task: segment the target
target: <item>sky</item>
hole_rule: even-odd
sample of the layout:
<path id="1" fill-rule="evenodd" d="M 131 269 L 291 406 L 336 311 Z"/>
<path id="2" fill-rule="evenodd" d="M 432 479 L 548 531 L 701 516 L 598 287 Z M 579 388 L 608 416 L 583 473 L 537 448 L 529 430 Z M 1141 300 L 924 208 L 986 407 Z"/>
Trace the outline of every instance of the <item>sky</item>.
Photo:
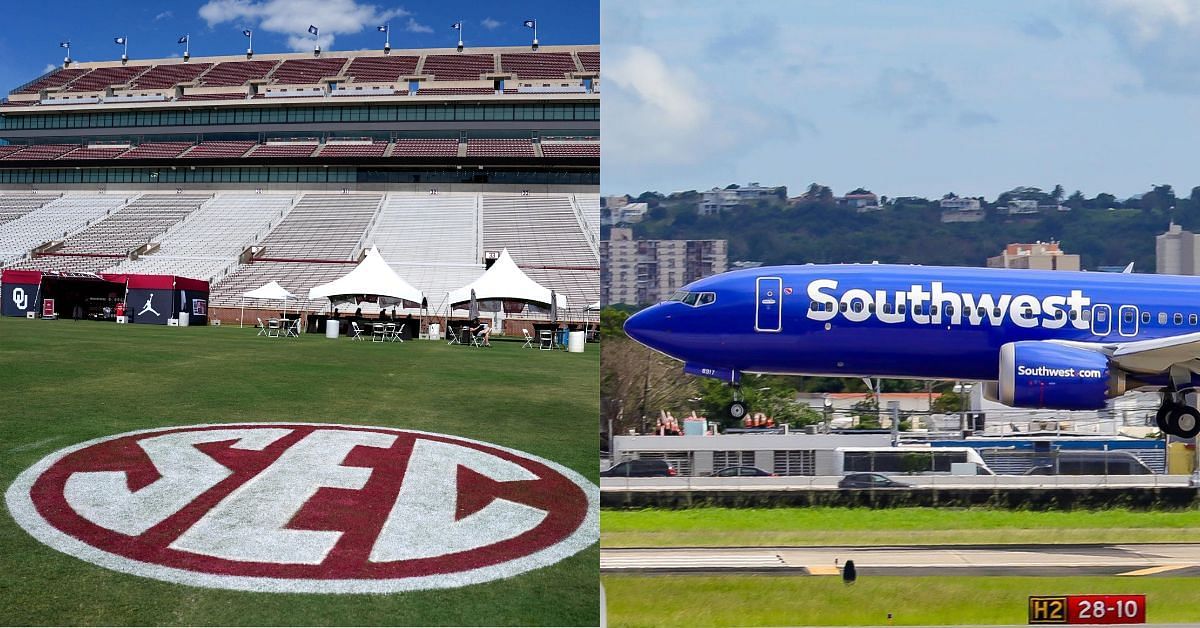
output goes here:
<path id="1" fill-rule="evenodd" d="M 176 43 L 184 34 L 189 35 L 191 56 L 243 54 L 248 46 L 242 30 L 253 29 L 255 53 L 311 51 L 317 40 L 306 33 L 310 24 L 318 27 L 322 50 L 382 49 L 385 36 L 376 27 L 389 24 L 392 48 L 456 47 L 458 32 L 450 26 L 462 19 L 465 46 L 530 45 L 533 32 L 522 24 L 527 19 L 537 19 L 539 44 L 599 44 L 599 0 L 485 0 L 450 2 L 427 0 L 400 2 L 353 0 L 57 0 L 53 2 L 5 1 L 5 28 L 0 33 L 0 88 L 6 93 L 62 63 L 65 51 L 58 43 L 69 40 L 74 61 L 119 60 L 123 48 L 113 42 L 115 37 L 128 36 L 130 59 L 182 56 L 184 45 Z"/>
<path id="2" fill-rule="evenodd" d="M 605 194 L 677 191 L 738 184 L 786 185 L 796 195 L 814 181 L 829 186 L 839 195 L 861 186 L 887 196 L 995 195 L 1021 185 L 1111 193 L 1121 198 L 1147 191 L 1153 184 L 1171 184 L 1182 197 L 1200 182 L 1195 156 L 1200 140 L 1200 2 L 1183 0 L 983 0 L 967 2 L 868 0 L 604 0 L 601 9 L 604 64 L 602 107 L 603 150 L 601 191 Z"/>

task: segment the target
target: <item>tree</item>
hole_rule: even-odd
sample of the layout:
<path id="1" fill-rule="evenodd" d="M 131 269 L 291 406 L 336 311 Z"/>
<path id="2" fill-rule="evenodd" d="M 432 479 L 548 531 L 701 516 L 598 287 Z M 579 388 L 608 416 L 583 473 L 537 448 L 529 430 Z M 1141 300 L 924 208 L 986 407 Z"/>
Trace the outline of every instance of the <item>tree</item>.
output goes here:
<path id="1" fill-rule="evenodd" d="M 612 420 L 617 434 L 632 429 L 644 432 L 650 430 L 656 422 L 659 411 L 673 409 L 695 396 L 697 389 L 696 379 L 682 373 L 678 363 L 625 337 L 615 336 L 606 340 L 601 356 L 601 396 L 609 401 L 604 408 L 606 421 Z"/>
<path id="2" fill-rule="evenodd" d="M 724 189 L 729 190 L 733 190 L 740 189 L 740 186 L 737 184 L 730 184 Z"/>
<path id="3" fill-rule="evenodd" d="M 1057 184 L 1054 188 L 1050 196 L 1053 201 L 1058 202 L 1062 202 L 1065 192 L 1064 188 L 1061 184 Z"/>
<path id="4" fill-rule="evenodd" d="M 943 393 L 931 403 L 931 412 L 943 414 L 952 414 L 960 412 L 964 410 L 964 398 L 962 394 L 951 390 Z"/>
<path id="5" fill-rule="evenodd" d="M 859 417 L 859 423 L 858 427 L 868 429 L 877 428 L 881 427 L 879 415 L 879 409 L 874 396 L 868 395 L 865 399 L 854 404 L 851 408 L 851 412 Z"/>
<path id="6" fill-rule="evenodd" d="M 858 187 L 847 194 L 851 195 L 870 194 L 870 191 L 862 187 Z"/>
<path id="7" fill-rule="evenodd" d="M 1076 190 L 1067 200 L 1066 205 L 1074 210 L 1082 209 L 1085 206 L 1086 200 L 1084 196 L 1080 190 Z"/>

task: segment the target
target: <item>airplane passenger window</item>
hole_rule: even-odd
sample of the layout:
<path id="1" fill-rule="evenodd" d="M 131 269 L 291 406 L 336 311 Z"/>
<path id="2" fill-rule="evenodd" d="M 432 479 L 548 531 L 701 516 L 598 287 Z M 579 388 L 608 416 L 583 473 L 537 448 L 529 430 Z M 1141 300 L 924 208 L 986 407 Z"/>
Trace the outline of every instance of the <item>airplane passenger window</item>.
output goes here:
<path id="1" fill-rule="evenodd" d="M 861 312 L 863 308 L 863 303 L 860 301 L 856 301 L 852 303 L 851 309 L 855 312 Z"/>
<path id="2" fill-rule="evenodd" d="M 1189 317 L 1189 324 L 1193 326 L 1197 325 L 1198 321 L 1198 315 L 1196 314 L 1190 314 Z"/>
<path id="3" fill-rule="evenodd" d="M 832 303 L 826 302 L 824 305 L 824 311 L 828 312 L 832 312 L 833 310 L 833 305 Z"/>
<path id="4" fill-rule="evenodd" d="M 913 315 L 919 315 L 923 314 L 923 306 L 920 304 L 915 304 L 912 309 Z"/>
<path id="5" fill-rule="evenodd" d="M 1130 311 L 1126 311 L 1123 317 L 1125 322 L 1128 323 L 1133 322 L 1134 318 L 1133 313 Z"/>
<path id="6" fill-rule="evenodd" d="M 1090 321 L 1091 317 L 1091 310 L 1082 310 L 1080 318 L 1084 321 Z"/>
<path id="7" fill-rule="evenodd" d="M 948 316 L 953 316 L 955 310 L 953 305 L 947 305 L 945 309 L 945 314 Z"/>
<path id="8" fill-rule="evenodd" d="M 979 306 L 977 312 L 978 316 L 981 317 L 985 315 L 986 310 L 983 306 Z"/>
<path id="9" fill-rule="evenodd" d="M 821 304 L 815 301 L 811 302 L 810 303 L 809 311 L 818 311 L 819 308 L 821 308 Z"/>
<path id="10" fill-rule="evenodd" d="M 876 311 L 876 305 L 872 302 L 868 307 L 868 312 L 872 313 L 873 315 Z"/>
<path id="11" fill-rule="evenodd" d="M 1021 316 L 1024 318 L 1028 319 L 1033 317 L 1033 314 L 1031 309 L 1026 309 L 1022 311 Z"/>
<path id="12" fill-rule="evenodd" d="M 846 302 L 841 302 L 839 308 L 839 310 L 843 313 L 847 311 L 848 307 Z"/>
<path id="13" fill-rule="evenodd" d="M 882 312 L 886 314 L 893 314 L 893 308 L 892 304 L 888 303 L 884 303 L 882 307 Z"/>
<path id="14" fill-rule="evenodd" d="M 1148 312 L 1143 312 L 1141 318 L 1142 323 L 1148 324 L 1150 322 L 1151 318 L 1151 314 Z"/>
<path id="15" fill-rule="evenodd" d="M 1078 315 L 1076 310 L 1071 310 L 1070 309 L 1068 318 L 1073 321 L 1074 320 L 1076 320 Z"/>
<path id="16" fill-rule="evenodd" d="M 1167 323 L 1168 317 L 1167 313 L 1163 312 L 1159 312 L 1157 317 L 1158 319 L 1158 324 L 1162 325 Z"/>
<path id="17" fill-rule="evenodd" d="M 1102 323 L 1107 320 L 1107 315 L 1105 310 L 1097 310 L 1095 317 L 1096 321 Z"/>
<path id="18" fill-rule="evenodd" d="M 1054 317 L 1056 320 L 1060 320 L 1064 318 L 1064 314 L 1062 310 L 1057 310 Z"/>
<path id="19" fill-rule="evenodd" d="M 1174 321 L 1173 319 L 1174 324 L 1179 325 L 1183 323 L 1183 315 L 1180 313 L 1175 313 L 1173 317 Z"/>
<path id="20" fill-rule="evenodd" d="M 905 314 L 907 310 L 907 305 L 903 303 L 901 303 L 897 305 L 897 313 L 901 314 Z"/>
<path id="21" fill-rule="evenodd" d="M 930 314 L 934 316 L 938 315 L 938 307 L 936 304 L 930 306 Z"/>
<path id="22" fill-rule="evenodd" d="M 1002 315 L 1001 308 L 997 307 L 993 309 L 993 315 L 994 317 L 998 318 Z"/>

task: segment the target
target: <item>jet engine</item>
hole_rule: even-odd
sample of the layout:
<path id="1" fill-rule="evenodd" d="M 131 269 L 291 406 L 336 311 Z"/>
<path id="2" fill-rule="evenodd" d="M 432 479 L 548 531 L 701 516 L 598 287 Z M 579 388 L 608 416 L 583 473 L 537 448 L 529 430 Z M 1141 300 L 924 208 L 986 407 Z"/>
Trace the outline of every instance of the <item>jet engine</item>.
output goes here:
<path id="1" fill-rule="evenodd" d="M 1106 399 L 1124 394 L 1127 385 L 1124 371 L 1110 369 L 1108 357 L 1098 351 L 1041 341 L 1020 341 L 1004 344 L 1000 352 L 998 391 L 999 402 L 1012 407 L 1061 409 L 1066 410 L 1089 410 L 1103 408 Z"/>

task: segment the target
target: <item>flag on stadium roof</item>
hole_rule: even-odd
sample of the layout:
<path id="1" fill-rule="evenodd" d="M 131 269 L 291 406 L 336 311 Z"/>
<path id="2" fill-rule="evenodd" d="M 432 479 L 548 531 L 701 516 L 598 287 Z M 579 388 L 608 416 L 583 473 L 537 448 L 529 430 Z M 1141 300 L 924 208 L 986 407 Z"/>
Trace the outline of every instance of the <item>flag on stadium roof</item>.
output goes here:
<path id="1" fill-rule="evenodd" d="M 114 39 L 114 43 L 118 45 L 124 45 L 126 42 L 126 37 L 115 37 Z"/>
<path id="2" fill-rule="evenodd" d="M 251 37 L 252 35 L 252 31 L 248 29 L 246 29 L 242 31 L 243 35 L 247 37 Z"/>
<path id="3" fill-rule="evenodd" d="M 451 28 L 454 29 L 461 30 L 462 25 L 460 20 L 460 22 L 456 22 L 452 24 Z"/>
<path id="4" fill-rule="evenodd" d="M 188 43 L 189 41 L 189 35 L 183 35 L 185 36 L 181 36 L 178 40 L 177 43 L 181 44 Z"/>
<path id="5" fill-rule="evenodd" d="M 60 47 L 65 48 L 69 48 L 70 46 L 70 42 L 68 41 L 62 41 L 64 42 L 60 42 Z"/>
<path id="6" fill-rule="evenodd" d="M 318 36 L 319 29 L 315 26 L 311 24 L 308 28 L 308 32 L 314 36 Z"/>
<path id="7" fill-rule="evenodd" d="M 385 32 L 385 33 L 389 31 L 389 25 L 382 25 L 377 27 L 378 32 Z"/>
<path id="8" fill-rule="evenodd" d="M 532 28 L 536 28 L 536 20 L 525 20 L 523 23 L 525 27 Z"/>

